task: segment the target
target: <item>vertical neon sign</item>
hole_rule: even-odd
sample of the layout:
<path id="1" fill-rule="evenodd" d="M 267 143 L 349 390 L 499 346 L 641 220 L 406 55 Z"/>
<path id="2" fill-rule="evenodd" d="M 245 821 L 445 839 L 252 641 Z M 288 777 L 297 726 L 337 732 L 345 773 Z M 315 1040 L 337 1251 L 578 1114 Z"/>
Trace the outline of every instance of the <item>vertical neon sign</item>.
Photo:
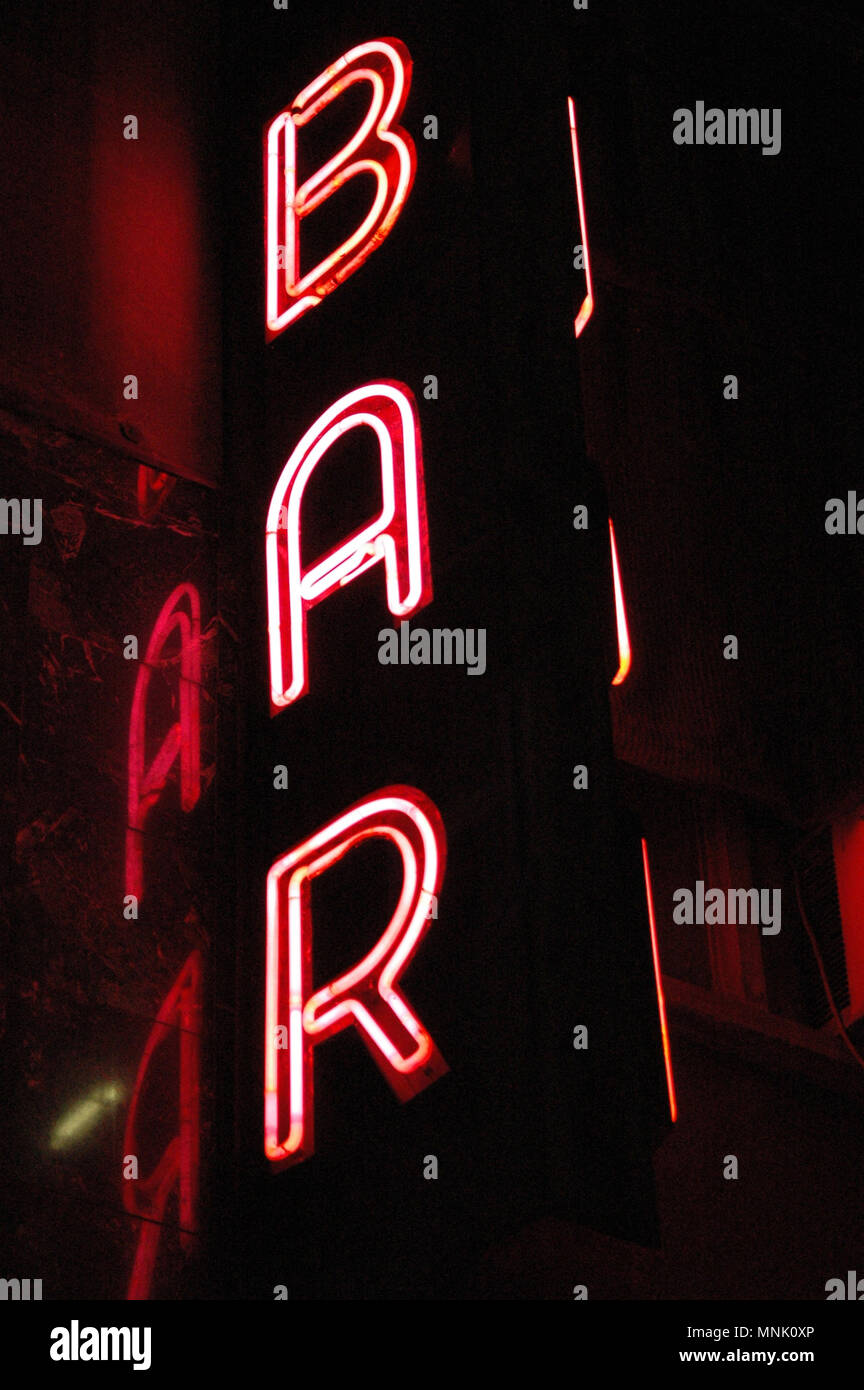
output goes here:
<path id="1" fill-rule="evenodd" d="M 444 826 L 434 805 L 414 788 L 389 787 L 362 799 L 275 861 L 268 874 L 265 1010 L 264 1151 L 276 1166 L 304 1160 L 314 1152 L 314 1047 L 343 1028 L 355 1026 L 397 1097 L 406 1101 L 448 1070 L 438 1048 L 396 984 L 430 923 L 430 905 L 442 882 L 445 856 Z M 393 615 L 404 619 L 432 599 L 419 418 L 412 393 L 402 382 L 376 381 L 348 392 L 327 409 L 303 435 L 280 474 L 268 510 L 265 541 L 271 714 L 277 715 L 309 689 L 306 631 L 307 610 L 378 563 L 383 563 L 387 606 Z M 397 124 L 410 87 L 411 61 L 404 44 L 387 38 L 354 47 L 313 82 L 268 127 L 265 144 L 266 329 L 269 340 L 324 299 L 366 259 L 391 231 L 411 188 L 416 163 L 412 138 Z M 397 907 L 379 940 L 355 967 L 316 991 L 311 990 L 313 931 L 310 882 L 370 836 L 387 839 L 401 852 L 403 880 Z M 319 463 L 340 438 L 362 425 L 377 437 L 381 484 L 381 512 L 357 527 L 344 542 L 304 571 L 300 555 L 304 490 Z M 349 179 L 367 171 L 376 176 L 376 194 L 366 219 L 337 249 L 304 275 L 300 263 L 300 223 Z M 372 85 L 371 103 L 357 131 L 335 156 L 297 188 L 297 132 L 349 86 L 362 81 Z"/>
<path id="2" fill-rule="evenodd" d="M 644 837 L 641 842 L 643 868 L 649 919 L 653 966 L 670 1114 L 673 1124 L 678 1116 L 664 994 L 647 846 Z M 578 136 L 575 104 L 572 97 L 567 97 L 572 152 L 586 280 L 586 292 L 574 323 L 575 337 L 580 337 L 593 312 L 594 302 Z M 632 655 L 614 526 L 609 517 L 609 531 L 619 665 L 611 684 L 618 687 L 627 679 L 631 666 Z"/>
<path id="3" fill-rule="evenodd" d="M 179 760 L 181 804 L 186 813 L 193 808 L 200 796 L 200 692 L 201 670 L 200 632 L 200 601 L 197 589 L 192 584 L 181 584 L 170 594 L 157 618 L 137 677 L 130 721 L 128 765 L 128 812 L 126 842 L 125 892 L 141 900 L 144 890 L 143 859 L 143 831 L 147 816 L 161 797 L 174 764 Z M 159 663 L 178 662 L 177 658 L 163 658 L 164 647 L 175 630 L 179 635 L 179 715 L 168 731 L 152 762 L 146 766 L 147 700 L 152 675 Z"/>

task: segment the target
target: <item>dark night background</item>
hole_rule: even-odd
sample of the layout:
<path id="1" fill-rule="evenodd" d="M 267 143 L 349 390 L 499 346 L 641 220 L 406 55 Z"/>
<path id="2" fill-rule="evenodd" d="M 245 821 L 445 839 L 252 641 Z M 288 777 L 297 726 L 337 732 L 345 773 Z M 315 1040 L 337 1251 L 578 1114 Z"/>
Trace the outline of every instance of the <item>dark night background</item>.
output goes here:
<path id="1" fill-rule="evenodd" d="M 154 1018 L 191 950 L 203 956 L 200 1200 L 194 1241 L 182 1248 L 170 1199 L 151 1294 L 158 1299 L 334 1299 L 572 1299 L 575 1284 L 600 1300 L 825 1300 L 825 1280 L 864 1266 L 864 1080 L 838 1035 L 813 956 L 812 931 L 852 1040 L 863 1041 L 864 912 L 856 909 L 864 780 L 862 539 L 825 534 L 825 501 L 860 487 L 857 261 L 862 231 L 857 166 L 864 29 L 852 4 L 637 4 L 321 5 L 74 3 L 5 9 L 0 25 L 3 186 L 0 234 L 0 495 L 44 498 L 42 545 L 0 535 L 0 918 L 3 966 L 0 1275 L 43 1278 L 45 1299 L 124 1299 L 141 1223 L 122 1207 L 125 1108 Z M 404 990 L 450 1063 L 448 1075 L 403 1107 L 350 1029 L 315 1049 L 317 1154 L 302 1165 L 271 1173 L 262 1148 L 264 880 L 272 860 L 367 792 L 399 782 L 418 786 L 440 809 L 449 856 L 437 919 L 405 973 Z M 406 382 L 420 411 L 434 598 L 411 626 L 487 629 L 487 672 L 378 665 L 378 630 L 390 626 L 379 565 L 309 616 L 310 693 L 270 719 L 262 536 L 273 485 L 302 432 L 346 390 L 378 378 Z M 314 76 L 359 41 L 392 34 L 405 42 L 415 65 L 403 123 L 418 151 L 415 186 L 389 238 L 335 293 L 268 345 L 263 320 L 261 141 L 266 126 Z M 147 890 L 137 922 L 122 917 L 127 749 L 137 664 L 122 657 L 127 633 L 143 647 L 167 595 L 186 581 L 202 600 L 202 790 L 194 810 L 181 812 L 175 776 L 145 829 Z M 315 979 L 323 982 L 370 946 L 400 885 L 387 852 L 366 845 L 315 885 Z M 355 436 L 323 464 L 308 492 L 307 563 L 376 506 L 375 457 Z M 782 888 L 783 931 L 674 925 L 671 893 L 701 878 L 713 886 Z M 671 113 L 700 101 L 715 107 L 782 108 L 782 150 L 674 145 Z M 141 1107 L 145 1173 L 175 1130 L 178 1045 L 160 1047 Z M 679 1116 L 670 1127 L 638 841 L 649 843 Z M 571 259 L 578 235 L 566 96 L 576 98 L 596 309 L 577 342 L 572 323 L 585 286 Z M 634 661 L 626 682 L 610 689 L 617 662 L 606 515 L 614 517 Z M 323 247 L 357 222 L 369 184 L 360 179 L 308 222 Z M 363 103 L 351 92 L 309 131 L 309 169 L 353 127 Z M 57 1121 L 98 1093 L 81 1133 L 59 1143 Z M 176 694 L 166 680 L 152 746 Z M 589 767 L 588 790 L 573 790 L 573 764 Z M 572 1048 L 575 1025 L 589 1025 L 588 1052 Z M 126 114 L 139 116 L 139 140 L 121 138 Z M 589 506 L 588 531 L 572 529 L 577 503 Z M 123 399 L 126 374 L 139 376 L 139 399 Z M 273 789 L 274 765 L 288 767 L 288 791 Z M 426 114 L 438 116 L 438 140 L 423 140 Z"/>

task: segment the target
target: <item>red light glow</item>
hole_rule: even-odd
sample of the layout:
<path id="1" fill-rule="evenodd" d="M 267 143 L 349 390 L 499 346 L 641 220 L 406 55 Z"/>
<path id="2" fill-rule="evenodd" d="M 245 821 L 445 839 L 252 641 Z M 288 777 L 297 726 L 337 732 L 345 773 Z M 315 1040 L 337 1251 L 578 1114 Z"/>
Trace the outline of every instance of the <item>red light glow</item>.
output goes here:
<path id="1" fill-rule="evenodd" d="M 661 971 L 647 844 L 644 837 L 641 842 L 643 866 L 645 880 L 651 939 L 652 954 L 659 1013 L 670 1114 L 673 1124 L 677 1119 L 677 1105 L 671 1059 L 671 1055 Z"/>
<path id="2" fill-rule="evenodd" d="M 401 1100 L 410 1099 L 448 1069 L 433 1040 L 395 985 L 429 925 L 430 907 L 443 879 L 446 846 L 443 825 L 435 806 L 416 789 L 396 785 L 367 796 L 274 863 L 268 873 L 265 1034 L 265 1151 L 269 1160 L 281 1164 L 308 1158 L 314 1150 L 313 1047 L 347 1026 L 355 1026 L 389 1084 Z M 385 931 L 364 958 L 344 975 L 311 993 L 313 923 L 310 910 L 310 882 L 363 840 L 375 836 L 389 839 L 401 851 L 404 881 L 397 906 Z M 284 1027 L 287 1046 L 279 1048 L 277 1029 Z"/>
<path id="3" fill-rule="evenodd" d="M 617 639 L 619 655 L 619 668 L 612 682 L 613 687 L 622 684 L 630 671 L 631 663 L 631 651 L 628 626 L 619 566 L 614 527 L 610 517 L 609 526 L 616 618 Z"/>
<path id="4" fill-rule="evenodd" d="M 410 86 L 412 65 L 407 49 L 398 39 L 381 39 L 358 45 L 331 65 L 273 120 L 268 129 L 265 150 L 265 176 L 266 320 L 268 341 L 317 304 L 353 273 L 389 234 L 410 192 L 416 165 L 415 149 L 409 133 L 394 123 L 401 115 Z M 354 233 L 304 276 L 300 271 L 300 223 L 352 177 L 365 172 L 374 174 L 378 185 L 368 215 Z M 363 120 L 349 141 L 304 183 L 297 188 L 297 132 L 350 86 L 363 80 L 372 86 L 371 102 Z"/>
<path id="5" fill-rule="evenodd" d="M 127 895 L 133 893 L 140 902 L 144 889 L 143 866 L 143 828 L 149 812 L 161 797 L 175 761 L 180 760 L 180 788 L 182 810 L 189 812 L 200 796 L 200 705 L 199 692 L 201 676 L 200 628 L 200 602 L 197 590 L 192 584 L 181 584 L 168 597 L 156 621 L 136 682 L 130 722 L 129 751 L 128 812 L 125 882 Z M 162 654 L 167 641 L 176 628 L 180 637 L 179 668 L 179 718 L 170 728 L 150 766 L 146 768 L 147 695 L 153 671 L 161 664 L 176 664 L 179 657 L 163 658 Z"/>
<path id="6" fill-rule="evenodd" d="M 586 280 L 586 293 L 575 320 L 575 337 L 580 336 L 593 312 L 594 303 L 584 202 L 581 168 L 578 143 L 575 104 L 572 97 L 568 97 L 568 108 L 573 158 L 578 204 L 581 242 L 584 253 L 584 265 Z"/>
<path id="7" fill-rule="evenodd" d="M 136 490 L 139 517 L 150 519 L 159 509 L 176 484 L 176 477 L 166 472 L 157 470 L 143 464 L 138 467 Z"/>
<path id="8" fill-rule="evenodd" d="M 200 1143 L 200 1050 L 201 966 L 198 952 L 193 952 L 187 959 L 160 1010 L 142 1055 L 127 1115 L 124 1137 L 124 1155 L 137 1155 L 140 1151 L 136 1128 L 137 1113 L 144 1080 L 156 1049 L 164 1042 L 176 1036 L 179 1049 L 179 1101 L 178 1128 L 152 1172 L 144 1178 L 123 1180 L 123 1203 L 128 1212 L 140 1220 L 140 1231 L 126 1300 L 148 1300 L 168 1198 L 178 1185 L 179 1240 L 184 1251 L 192 1248 L 197 1219 Z"/>
<path id="9" fill-rule="evenodd" d="M 407 387 L 397 382 L 375 382 L 348 393 L 328 409 L 303 436 L 282 471 L 271 500 L 266 527 L 266 556 L 271 693 L 271 713 L 276 713 L 302 695 L 308 687 L 306 635 L 306 611 L 381 560 L 385 566 L 387 604 L 392 614 L 404 619 L 430 600 L 432 593 L 427 534 L 420 429 L 413 396 Z M 301 564 L 301 504 L 305 488 L 316 466 L 337 439 L 362 424 L 374 430 L 380 446 L 382 512 L 304 573 Z"/>

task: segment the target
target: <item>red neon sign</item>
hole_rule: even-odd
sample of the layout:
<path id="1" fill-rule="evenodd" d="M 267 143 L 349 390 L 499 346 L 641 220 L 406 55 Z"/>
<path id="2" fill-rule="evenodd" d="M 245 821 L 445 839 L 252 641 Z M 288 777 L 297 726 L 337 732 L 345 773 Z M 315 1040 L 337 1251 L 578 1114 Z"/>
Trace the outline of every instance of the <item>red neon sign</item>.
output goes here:
<path id="1" fill-rule="evenodd" d="M 612 682 L 613 687 L 622 684 L 630 671 L 631 663 L 631 651 L 628 627 L 613 523 L 610 517 L 609 525 L 616 621 L 617 639 L 619 655 L 619 668 Z"/>
<path id="2" fill-rule="evenodd" d="M 181 584 L 169 596 L 156 620 L 136 682 L 130 722 L 129 749 L 128 820 L 126 839 L 126 893 L 135 895 L 140 900 L 143 894 L 143 828 L 149 812 L 161 797 L 174 764 L 179 757 L 182 810 L 189 812 L 200 796 L 200 689 L 201 673 L 200 631 L 200 602 L 197 590 L 192 584 Z M 147 695 L 153 671 L 158 665 L 176 664 L 178 657 L 162 657 L 164 647 L 175 629 L 180 633 L 179 717 L 171 726 L 149 768 L 145 768 L 146 752 Z"/>
<path id="3" fill-rule="evenodd" d="M 136 1120 L 144 1080 L 156 1049 L 165 1041 L 176 1035 L 179 1049 L 179 1105 L 178 1128 L 152 1172 L 144 1178 L 123 1180 L 123 1202 L 127 1211 L 140 1220 L 140 1232 L 127 1294 L 127 1300 L 148 1300 L 168 1198 L 176 1185 L 178 1189 L 179 1240 L 184 1250 L 191 1249 L 196 1231 L 200 1142 L 200 1050 L 201 966 L 198 952 L 193 952 L 187 959 L 160 1010 L 142 1055 L 127 1115 L 124 1137 L 124 1155 L 138 1155 Z"/>
<path id="4" fill-rule="evenodd" d="M 323 413 L 302 438 L 283 469 L 272 497 L 266 524 L 266 556 L 271 693 L 271 713 L 276 713 L 302 695 L 308 687 L 306 635 L 306 613 L 310 608 L 378 562 L 384 562 L 388 608 L 393 615 L 405 618 L 431 600 L 432 588 L 429 563 L 420 428 L 414 399 L 408 387 L 396 382 L 375 382 L 348 393 Z M 349 430 L 364 425 L 372 429 L 379 440 L 383 508 L 379 514 L 305 572 L 302 568 L 300 537 L 302 496 L 312 473 L 334 442 Z"/>
<path id="5" fill-rule="evenodd" d="M 575 337 L 580 336 L 593 312 L 594 303 L 585 212 L 576 120 L 575 104 L 572 97 L 568 97 L 568 108 L 573 158 L 578 204 L 581 242 L 584 254 L 584 266 L 586 278 L 586 293 L 575 320 Z"/>
<path id="6" fill-rule="evenodd" d="M 314 1150 L 313 1051 L 318 1044 L 345 1027 L 355 1026 L 397 1097 L 406 1101 L 448 1070 L 434 1042 L 396 985 L 429 925 L 430 909 L 443 879 L 446 847 L 442 819 L 429 799 L 411 787 L 395 786 L 370 794 L 279 859 L 268 872 L 265 1034 L 265 1152 L 271 1161 L 281 1163 L 306 1159 Z M 311 991 L 312 945 L 309 883 L 359 843 L 373 836 L 388 838 L 401 852 L 403 867 L 402 890 L 393 916 L 375 945 L 353 969 L 319 989 Z"/>
<path id="7" fill-rule="evenodd" d="M 410 86 L 412 63 L 406 47 L 397 39 L 381 39 L 358 45 L 332 64 L 274 119 L 267 130 L 265 164 L 266 321 L 268 341 L 317 304 L 353 272 L 389 234 L 410 192 L 416 165 L 414 145 L 409 133 L 395 123 L 401 115 Z M 351 178 L 368 171 L 375 175 L 377 187 L 369 213 L 354 233 L 304 276 L 300 270 L 300 223 Z M 373 92 L 365 117 L 353 136 L 328 162 L 297 188 L 297 132 L 350 86 L 361 81 L 370 83 Z"/>
<path id="8" fill-rule="evenodd" d="M 677 1104 L 671 1058 L 671 1052 L 667 1022 L 665 999 L 663 988 L 661 968 L 647 846 L 646 840 L 642 838 L 641 844 L 647 903 L 648 907 L 653 963 L 663 1050 L 665 1071 L 671 1119 L 673 1123 L 677 1120 Z"/>

